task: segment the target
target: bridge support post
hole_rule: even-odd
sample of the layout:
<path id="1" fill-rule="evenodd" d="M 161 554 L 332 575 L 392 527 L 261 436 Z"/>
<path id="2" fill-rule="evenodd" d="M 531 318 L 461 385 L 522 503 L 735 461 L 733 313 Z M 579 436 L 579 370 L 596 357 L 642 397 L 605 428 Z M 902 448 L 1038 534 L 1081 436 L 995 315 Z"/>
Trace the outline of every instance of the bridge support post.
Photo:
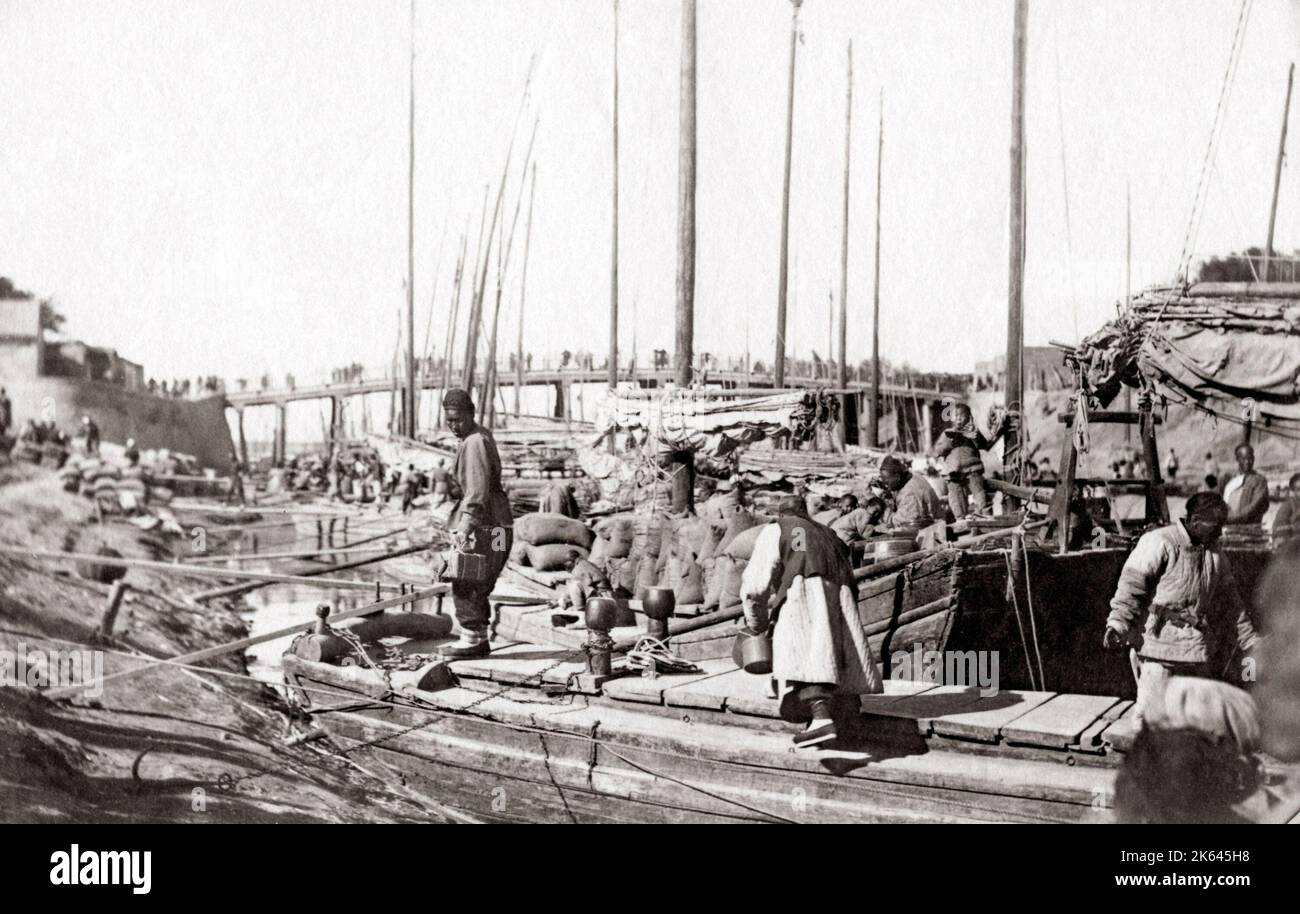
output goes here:
<path id="1" fill-rule="evenodd" d="M 281 400 L 275 403 L 276 413 L 276 419 L 272 458 L 274 464 L 280 464 L 286 460 L 287 428 L 287 401 Z"/>
<path id="2" fill-rule="evenodd" d="M 922 448 L 927 453 L 934 445 L 934 432 L 933 413 L 935 404 L 929 400 L 918 400 L 921 409 L 922 431 Z"/>
<path id="3" fill-rule="evenodd" d="M 244 407 L 236 407 L 237 423 L 236 421 L 240 463 L 241 462 L 246 469 L 248 465 L 248 451 L 244 425 Z"/>
<path id="4" fill-rule="evenodd" d="M 327 457 L 332 459 L 336 450 L 339 441 L 342 437 L 343 414 L 342 409 L 342 398 L 338 396 L 330 396 L 330 407 L 329 438 L 326 442 Z"/>

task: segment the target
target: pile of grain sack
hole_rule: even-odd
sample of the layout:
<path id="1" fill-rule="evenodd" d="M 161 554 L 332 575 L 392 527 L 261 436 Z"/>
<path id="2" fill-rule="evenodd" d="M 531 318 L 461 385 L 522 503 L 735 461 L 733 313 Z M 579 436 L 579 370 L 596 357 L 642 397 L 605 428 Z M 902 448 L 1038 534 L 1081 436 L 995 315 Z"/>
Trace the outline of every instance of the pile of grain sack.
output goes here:
<path id="1" fill-rule="evenodd" d="M 516 520 L 512 560 L 543 571 L 562 570 L 570 551 L 575 549 L 604 572 L 618 595 L 643 599 L 648 587 L 672 588 L 678 606 L 699 606 L 705 611 L 734 607 L 740 603 L 740 582 L 761 527 L 771 519 L 754 513 L 724 496 L 702 505 L 699 516 L 675 517 L 661 511 L 609 515 L 598 520 L 591 529 L 581 522 L 555 513 L 525 515 Z"/>

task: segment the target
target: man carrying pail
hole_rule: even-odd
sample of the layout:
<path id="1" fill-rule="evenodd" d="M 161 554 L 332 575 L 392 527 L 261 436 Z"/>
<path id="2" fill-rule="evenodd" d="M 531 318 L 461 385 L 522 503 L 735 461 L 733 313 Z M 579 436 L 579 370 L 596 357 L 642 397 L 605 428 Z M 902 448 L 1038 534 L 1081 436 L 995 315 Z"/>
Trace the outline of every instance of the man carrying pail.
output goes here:
<path id="1" fill-rule="evenodd" d="M 502 486 L 500 457 L 492 434 L 474 421 L 474 403 L 464 389 L 449 389 L 444 397 L 443 406 L 448 427 L 460 440 L 451 473 L 452 494 L 458 501 L 449 524 L 454 551 L 464 556 L 452 585 L 455 618 L 460 629 L 460 640 L 441 649 L 440 654 L 451 659 L 485 656 L 490 653 L 489 637 L 490 609 L 488 598 L 508 558 L 513 541 L 513 519 L 508 498 Z"/>
<path id="2" fill-rule="evenodd" d="M 832 697 L 879 693 L 884 687 L 857 610 L 855 581 L 844 545 L 830 528 L 811 520 L 801 499 L 786 495 L 777 505 L 778 519 L 761 530 L 741 580 L 741 599 L 749 634 L 772 632 L 772 675 L 779 683 L 782 719 L 808 724 L 794 740 L 797 747 L 811 747 L 836 739 L 837 731 L 832 709 Z"/>

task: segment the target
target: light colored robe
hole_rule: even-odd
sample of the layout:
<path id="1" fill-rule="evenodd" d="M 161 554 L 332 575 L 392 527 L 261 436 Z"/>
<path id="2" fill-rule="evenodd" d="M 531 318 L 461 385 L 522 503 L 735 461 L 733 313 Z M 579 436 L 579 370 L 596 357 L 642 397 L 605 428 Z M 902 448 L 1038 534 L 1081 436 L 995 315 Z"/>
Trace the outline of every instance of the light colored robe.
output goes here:
<path id="1" fill-rule="evenodd" d="M 852 589 L 846 584 L 840 587 L 838 605 L 828 605 L 825 583 L 820 576 L 800 577 L 794 579 L 780 608 L 773 636 L 773 677 L 780 681 L 783 693 L 791 682 L 833 684 L 840 694 L 871 694 L 883 691 L 882 677 L 874 659 L 858 613 Z M 773 523 L 766 526 L 759 535 L 741 581 L 741 598 L 747 624 L 754 630 L 763 630 L 768 622 L 767 598 L 774 580 L 779 580 L 781 567 L 781 527 Z"/>

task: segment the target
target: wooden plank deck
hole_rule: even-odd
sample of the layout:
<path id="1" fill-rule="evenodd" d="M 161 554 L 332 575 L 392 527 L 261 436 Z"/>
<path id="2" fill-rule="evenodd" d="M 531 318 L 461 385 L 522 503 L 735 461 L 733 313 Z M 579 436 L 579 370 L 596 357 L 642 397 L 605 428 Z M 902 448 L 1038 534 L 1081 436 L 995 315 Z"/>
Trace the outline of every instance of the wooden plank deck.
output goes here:
<path id="1" fill-rule="evenodd" d="M 1113 697 L 1066 694 L 1055 696 L 1002 728 L 1002 736 L 1010 744 L 1060 749 L 1079 744 L 1083 734 L 1109 710 L 1121 701 Z"/>
<path id="2" fill-rule="evenodd" d="M 1008 690 L 980 698 L 956 712 L 939 716 L 933 720 L 932 729 L 936 735 L 964 738 L 997 743 L 1002 737 L 1003 728 L 1057 697 L 1055 692 L 1025 692 Z"/>
<path id="3" fill-rule="evenodd" d="M 665 674 L 654 678 L 632 675 L 614 679 L 605 684 L 603 691 L 606 696 L 622 701 L 636 702 L 660 705 L 665 704 L 664 695 L 666 691 L 697 683 L 705 679 L 736 670 L 729 660 L 700 661 L 701 673 L 687 674 Z"/>

